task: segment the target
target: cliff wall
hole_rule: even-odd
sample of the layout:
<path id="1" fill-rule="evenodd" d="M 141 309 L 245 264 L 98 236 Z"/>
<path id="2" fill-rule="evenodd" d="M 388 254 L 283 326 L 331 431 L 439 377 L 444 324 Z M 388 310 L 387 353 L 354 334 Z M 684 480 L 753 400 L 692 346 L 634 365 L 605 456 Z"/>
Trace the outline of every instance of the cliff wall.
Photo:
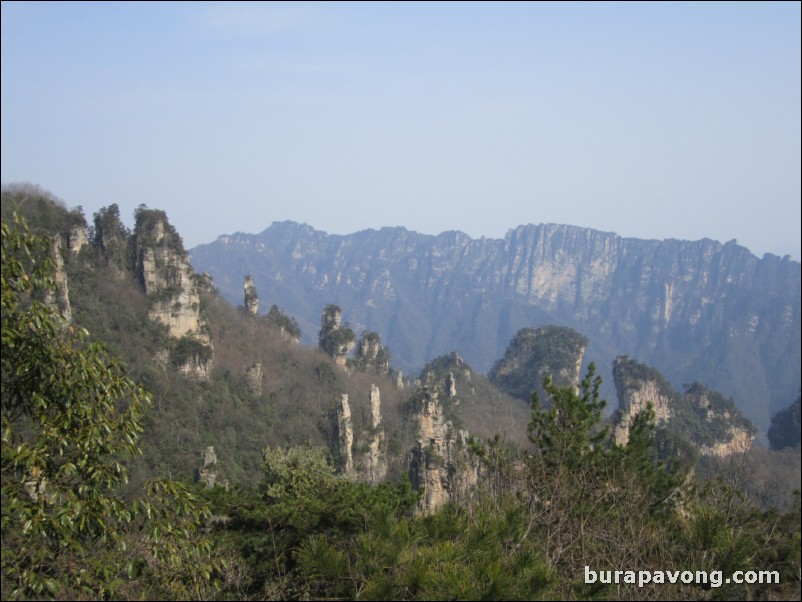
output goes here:
<path id="1" fill-rule="evenodd" d="M 796 396 L 800 385 L 800 263 L 771 255 L 759 259 L 733 241 L 724 244 L 706 239 L 697 241 L 628 239 L 609 232 L 552 224 L 528 225 L 511 229 L 503 239 L 473 239 L 459 231 L 426 236 L 397 227 L 363 231 L 347 236 L 330 235 L 294 222 L 279 222 L 257 235 L 235 234 L 193 249 L 190 257 L 197 271 L 210 271 L 224 297 L 239 304 L 244 273 L 268 284 L 279 305 L 291 309 L 312 344 L 321 305 L 334 302 L 348 309 L 352 328 L 380 332 L 393 351 L 394 364 L 410 373 L 431 359 L 457 348 L 476 369 L 488 371 L 519 328 L 555 324 L 572 327 L 590 339 L 586 356 L 596 362 L 603 374 L 616 356 L 627 354 L 658 367 L 673 384 L 701 380 L 730 396 L 763 431 L 773 414 Z"/>

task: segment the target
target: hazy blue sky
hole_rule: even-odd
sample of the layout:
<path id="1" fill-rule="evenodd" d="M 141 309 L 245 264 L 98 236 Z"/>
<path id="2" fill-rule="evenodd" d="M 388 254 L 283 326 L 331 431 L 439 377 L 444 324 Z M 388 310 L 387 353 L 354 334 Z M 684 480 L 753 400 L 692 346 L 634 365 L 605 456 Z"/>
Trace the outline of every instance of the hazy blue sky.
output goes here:
<path id="1" fill-rule="evenodd" d="M 456 228 L 474 236 L 503 237 L 507 229 L 523 223 L 556 222 L 596 228 L 641 238 L 736 239 L 759 255 L 768 252 L 800 259 L 800 3 L 537 4 L 139 3 L 2 3 L 2 182 L 34 181 L 90 215 L 102 206 L 117 202 L 128 222 L 139 203 L 166 210 L 188 248 L 234 231 L 259 232 L 275 220 L 294 219 L 335 234 L 396 224 L 429 234 Z"/>

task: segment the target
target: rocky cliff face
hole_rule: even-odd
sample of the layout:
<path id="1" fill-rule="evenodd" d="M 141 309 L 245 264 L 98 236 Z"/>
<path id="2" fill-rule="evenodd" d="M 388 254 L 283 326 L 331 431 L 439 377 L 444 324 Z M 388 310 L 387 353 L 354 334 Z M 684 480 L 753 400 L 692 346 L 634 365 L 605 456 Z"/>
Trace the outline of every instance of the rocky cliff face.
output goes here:
<path id="1" fill-rule="evenodd" d="M 628 442 L 631 423 L 635 416 L 652 403 L 656 425 L 684 438 L 702 455 L 723 458 L 749 449 L 755 439 L 755 429 L 730 400 L 698 383 L 689 386 L 683 395 L 675 391 L 659 372 L 628 357 L 618 357 L 614 365 L 614 377 L 619 403 L 619 408 L 614 420 L 614 439 L 617 444 L 624 445 Z"/>
<path id="2" fill-rule="evenodd" d="M 61 316 L 65 324 L 72 322 L 72 313 L 69 296 L 68 276 L 64 264 L 64 260 L 62 254 L 62 239 L 58 234 L 51 237 L 49 253 L 54 262 L 55 266 L 54 275 L 53 274 L 55 288 L 46 292 L 44 302 L 54 308 Z"/>
<path id="3" fill-rule="evenodd" d="M 75 224 L 70 227 L 68 239 L 68 245 L 72 255 L 78 255 L 83 248 L 89 244 L 88 229 L 85 224 Z"/>
<path id="4" fill-rule="evenodd" d="M 636 415 L 645 410 L 651 403 L 655 416 L 655 424 L 663 428 L 672 416 L 672 401 L 677 395 L 667 382 L 655 371 L 650 370 L 626 357 L 618 357 L 614 365 L 614 379 L 619 403 L 613 434 L 615 442 L 619 445 L 626 445 L 629 439 L 629 433 L 632 420 Z"/>
<path id="5" fill-rule="evenodd" d="M 456 348 L 479 370 L 488 371 L 517 330 L 539 324 L 560 324 L 574 328 L 589 338 L 588 354 L 603 371 L 617 355 L 627 354 L 659 367 L 674 384 L 701 380 L 735 398 L 743 410 L 764 430 L 773 414 L 796 396 L 800 385 L 800 263 L 766 254 L 761 260 L 734 242 L 625 239 L 611 233 L 555 224 L 527 225 L 510 230 L 504 239 L 474 239 L 455 231 L 429 237 L 400 228 L 362 231 L 348 236 L 327 235 L 308 226 L 283 221 L 256 235 L 235 234 L 193 249 L 192 262 L 198 270 L 210 270 L 223 296 L 238 304 L 243 273 L 268 283 L 279 304 L 290 309 L 304 332 L 314 332 L 320 306 L 333 301 L 347 308 L 354 329 L 380 331 L 394 352 L 394 364 L 409 373 L 435 357 Z"/>
<path id="6" fill-rule="evenodd" d="M 382 482 L 386 475 L 388 468 L 385 447 L 385 433 L 382 425 L 380 392 L 378 386 L 371 384 L 369 398 L 371 415 L 370 430 L 368 434 L 368 450 L 365 462 L 365 475 L 368 483 L 375 484 Z"/>
<path id="7" fill-rule="evenodd" d="M 354 465 L 352 452 L 354 439 L 352 420 L 348 394 L 342 394 L 340 402 L 337 409 L 339 445 L 338 446 L 342 462 L 342 473 L 348 476 L 354 475 Z"/>
<path id="8" fill-rule="evenodd" d="M 115 275 L 121 279 L 130 267 L 130 256 L 129 233 L 120 219 L 119 208 L 115 203 L 98 211 L 94 216 L 94 244 L 101 252 Z"/>
<path id="9" fill-rule="evenodd" d="M 208 327 L 200 311 L 200 293 L 198 279 L 188 261 L 179 236 L 168 222 L 163 212 L 154 210 L 139 210 L 133 240 L 136 274 L 148 298 L 150 305 L 149 318 L 166 326 L 170 337 L 178 341 L 174 355 L 179 370 L 188 376 L 206 380 L 211 368 L 213 351 Z"/>
<path id="10" fill-rule="evenodd" d="M 467 431 L 455 429 L 451 421 L 446 421 L 436 388 L 424 386 L 414 400 L 418 427 L 418 440 L 410 455 L 410 479 L 413 487 L 421 491 L 421 496 L 416 510 L 422 514 L 430 514 L 449 501 L 464 499 L 477 484 L 479 479 L 479 463 L 473 456 L 468 446 L 469 435 Z"/>

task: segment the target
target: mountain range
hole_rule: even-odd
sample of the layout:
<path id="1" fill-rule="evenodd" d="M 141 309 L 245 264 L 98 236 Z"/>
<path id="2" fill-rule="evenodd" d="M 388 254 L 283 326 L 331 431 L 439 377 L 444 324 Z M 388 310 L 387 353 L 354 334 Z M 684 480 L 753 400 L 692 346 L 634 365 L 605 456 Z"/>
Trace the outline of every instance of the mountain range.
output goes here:
<path id="1" fill-rule="evenodd" d="M 523 225 L 510 230 L 503 239 L 473 238 L 457 230 L 429 236 L 400 227 L 366 230 L 347 235 L 331 235 L 304 224 L 277 221 L 260 234 L 228 234 L 190 251 L 190 261 L 196 272 L 209 272 L 219 292 L 232 303 L 242 303 L 244 277 L 249 274 L 266 305 L 284 307 L 299 323 L 305 343 L 316 341 L 322 305 L 334 302 L 344 308 L 344 318 L 354 331 L 380 331 L 396 366 L 414 372 L 435 357 L 457 350 L 476 369 L 487 373 L 519 329 L 551 324 L 574 328 L 589 339 L 584 362 L 595 361 L 607 382 L 614 357 L 628 354 L 660 370 L 677 387 L 699 380 L 733 398 L 740 409 L 765 433 L 772 415 L 797 397 L 800 387 L 800 263 L 766 253 L 761 259 L 735 242 L 634 239 L 586 228 L 555 224 Z"/>

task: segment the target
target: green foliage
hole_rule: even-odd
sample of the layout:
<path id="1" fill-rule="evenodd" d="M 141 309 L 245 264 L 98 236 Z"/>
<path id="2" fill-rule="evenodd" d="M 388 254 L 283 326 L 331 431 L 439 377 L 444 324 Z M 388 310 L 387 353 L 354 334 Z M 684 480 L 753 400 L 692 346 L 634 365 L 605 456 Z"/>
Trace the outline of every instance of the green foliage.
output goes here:
<path id="1" fill-rule="evenodd" d="M 81 209 L 68 210 L 65 206 L 63 201 L 45 190 L 33 184 L 13 184 L 8 186 L 4 186 L 2 192 L 2 217 L 9 223 L 14 221 L 13 214 L 15 213 L 24 218 L 32 233 L 44 236 L 60 235 L 63 240 L 67 240 L 72 226 L 87 226 L 86 221 Z"/>
<path id="2" fill-rule="evenodd" d="M 4 598 L 239 599 L 518 599 L 549 598 L 672 599 L 798 599 L 800 532 L 799 503 L 787 514 L 759 509 L 739 493 L 740 477 L 716 480 L 703 487 L 676 463 L 660 463 L 665 454 L 691 457 L 693 450 L 655 427 L 650 410 L 634 418 L 626 447 L 610 444 L 601 425 L 600 381 L 591 368 L 579 389 L 546 380 L 544 403 L 532 403 L 528 448 L 515 448 L 513 432 L 526 422 L 506 407 L 508 400 L 453 355 L 433 362 L 438 380 L 454 372 L 460 403 L 445 400 L 452 410 L 492 429 L 509 412 L 508 435 L 468 443 L 483 465 L 483 479 L 475 496 L 423 518 L 411 514 L 419 495 L 401 475 L 402 463 L 416 433 L 401 417 L 402 396 L 384 376 L 339 370 L 322 352 L 286 342 L 268 320 L 251 320 L 208 290 L 202 293 L 215 345 L 215 365 L 208 382 L 196 383 L 181 377 L 170 363 L 161 367 L 152 356 L 168 346 L 166 327 L 148 321 L 148 304 L 130 271 L 117 272 L 101 253 L 66 260 L 75 320 L 93 333 L 67 328 L 38 300 L 53 281 L 46 241 L 3 225 L 3 336 L 2 593 Z M 372 486 L 336 477 L 326 450 L 332 448 L 332 430 L 326 421 L 332 400 L 344 391 L 350 394 L 356 439 L 367 432 L 367 390 L 372 382 L 381 385 L 383 422 L 396 463 L 393 482 Z M 584 565 L 594 568 L 672 570 L 779 570 L 783 582 L 778 586 L 741 585 L 707 591 L 694 586 L 612 587 L 581 583 Z M 233 488 L 205 489 L 151 476 L 192 473 L 199 463 L 198 451 L 214 443 Z M 258 360 L 264 371 L 262 395 L 247 390 L 243 370 Z M 47 210 L 41 222 L 62 227 L 70 220 L 59 208 Z M 110 208 L 101 227 L 114 232 L 120 213 Z M 140 413 L 148 397 L 134 380 L 145 383 L 156 401 L 146 415 Z M 163 214 L 140 207 L 143 227 Z M 198 352 L 190 343 L 177 358 Z M 113 356 L 124 355 L 127 369 Z M 133 482 L 122 489 L 127 472 Z"/>
<path id="3" fill-rule="evenodd" d="M 285 333 L 292 339 L 300 339 L 302 332 L 296 320 L 282 311 L 277 305 L 272 305 L 266 316 L 268 320 Z"/>
<path id="4" fill-rule="evenodd" d="M 710 389 L 701 383 L 695 382 L 686 387 L 685 394 L 679 397 L 674 419 L 669 422 L 669 428 L 679 432 L 695 444 L 710 445 L 720 441 L 728 441 L 730 429 L 734 427 L 744 430 L 752 435 L 756 435 L 756 429 L 752 423 L 742 415 L 731 398 L 725 398 L 720 392 Z M 716 418 L 711 421 L 711 416 Z"/>
<path id="5" fill-rule="evenodd" d="M 334 541 L 317 536 L 307 538 L 299 548 L 296 556 L 306 578 L 306 584 L 313 594 L 325 593 L 346 598 L 376 600 L 481 599 L 511 599 L 528 600 L 547 595 L 552 576 L 536 546 L 528 537 L 527 517 L 520 507 L 508 506 L 500 510 L 484 505 L 467 511 L 449 505 L 430 517 L 399 520 L 392 513 L 380 512 L 373 514 L 362 531 L 347 538 Z"/>
<path id="6" fill-rule="evenodd" d="M 772 420 L 771 425 L 768 431 L 768 437 L 772 449 L 777 450 L 781 450 L 787 448 L 799 448 L 800 444 L 801 433 L 800 406 L 802 402 L 802 398 L 798 397 L 794 403 L 777 413 Z"/>
<path id="7" fill-rule="evenodd" d="M 526 488 L 522 492 L 537 532 L 534 537 L 542 537 L 547 557 L 559 575 L 561 597 L 593 597 L 605 594 L 595 586 L 588 588 L 578 578 L 584 566 L 645 567 L 671 560 L 660 550 L 670 533 L 671 522 L 666 520 L 675 509 L 674 496 L 681 480 L 653 458 L 654 423 L 651 409 L 635 418 L 630 443 L 626 448 L 608 446 L 606 429 L 599 427 L 604 403 L 599 397 L 601 381 L 591 363 L 578 391 L 571 386 L 557 387 L 546 377 L 543 387 L 551 398 L 548 410 L 542 410 L 537 395 L 533 396 L 533 407 L 529 433 L 532 449 L 526 460 Z M 650 597 L 648 593 L 633 590 L 629 595 Z"/>
<path id="8" fill-rule="evenodd" d="M 198 362 L 203 365 L 210 360 L 213 354 L 213 350 L 206 344 L 190 336 L 184 336 L 173 343 L 170 350 L 170 360 L 176 366 L 182 366 L 193 360 Z"/>
<path id="9" fill-rule="evenodd" d="M 417 501 L 417 494 L 412 491 L 408 480 L 374 486 L 353 482 L 336 476 L 325 450 L 308 446 L 266 449 L 264 453 L 264 479 L 258 489 L 218 490 L 207 493 L 213 500 L 215 511 L 227 516 L 218 533 L 218 539 L 236 548 L 247 564 L 249 576 L 243 591 L 246 595 L 270 598 L 314 598 L 331 592 L 317 588 L 299 550 L 309 541 L 343 541 L 360 532 L 376 513 L 391 516 L 398 520 L 407 514 Z"/>
<path id="10" fill-rule="evenodd" d="M 533 391 L 545 396 L 546 392 L 540 388 L 540 379 L 548 375 L 558 386 L 572 385 L 577 363 L 588 344 L 587 337 L 568 327 L 550 325 L 537 328 L 524 328 L 518 331 L 507 348 L 504 358 L 495 363 L 489 374 L 490 381 L 512 396 L 528 401 Z"/>
<path id="11" fill-rule="evenodd" d="M 357 343 L 355 357 L 350 361 L 349 365 L 353 368 L 360 371 L 376 374 L 389 374 L 391 355 L 388 349 L 381 344 L 381 337 L 376 331 L 365 331 L 361 335 Z"/>
<path id="12" fill-rule="evenodd" d="M 330 304 L 325 306 L 321 319 L 321 328 L 319 332 L 319 347 L 327 354 L 332 357 L 342 356 L 349 351 L 353 345 L 356 337 L 352 329 L 346 325 L 340 327 L 339 322 L 341 314 L 341 310 L 338 305 Z"/>
<path id="13" fill-rule="evenodd" d="M 334 466 L 329 462 L 326 451 L 322 448 L 304 447 L 292 447 L 287 450 L 266 448 L 263 454 L 265 492 L 268 500 L 295 500 L 318 497 L 336 481 Z"/>
<path id="14" fill-rule="evenodd" d="M 113 204 L 103 208 L 94 214 L 94 245 L 99 249 L 109 266 L 115 269 L 118 274 L 133 268 L 134 260 L 129 230 L 125 227 L 120 218 L 119 208 L 117 204 Z"/>
<path id="15" fill-rule="evenodd" d="M 64 326 L 54 312 L 37 301 L 26 302 L 34 291 L 51 285 L 52 264 L 46 259 L 36 259 L 36 251 L 42 252 L 47 242 L 33 237 L 20 221 L 14 227 L 2 225 L 2 375 L 3 575 L 8 578 L 9 594 L 15 597 L 55 595 L 66 587 L 82 592 L 94 587 L 96 575 L 71 570 L 68 575 L 53 574 L 52 562 L 67 553 L 89 559 L 95 546 L 121 541 L 121 525 L 131 521 L 131 514 L 121 499 L 109 493 L 125 481 L 125 471 L 119 456 L 137 453 L 136 443 L 142 431 L 141 414 L 149 396 L 125 376 L 124 368 L 97 343 L 85 345 L 86 331 Z"/>
<path id="16" fill-rule="evenodd" d="M 532 396 L 532 416 L 529 426 L 529 438 L 535 447 L 535 454 L 540 456 L 549 464 L 563 466 L 569 471 L 573 464 L 582 461 L 585 457 L 600 453 L 599 443 L 608 435 L 605 428 L 593 434 L 593 429 L 599 424 L 606 402 L 599 399 L 602 380 L 595 372 L 595 365 L 591 363 L 581 385 L 581 396 L 572 386 L 556 387 L 549 376 L 544 379 L 543 388 L 550 397 L 550 408 L 545 411 L 540 410 L 540 400 L 536 392 Z"/>
<path id="17" fill-rule="evenodd" d="M 115 597 L 126 591 L 147 595 L 151 586 L 164 597 L 196 596 L 215 587 L 209 544 L 198 538 L 197 529 L 203 513 L 181 487 L 168 482 L 153 482 L 145 498 L 130 504 L 119 494 L 127 473 L 123 460 L 138 455 L 143 411 L 150 401 L 148 393 L 126 376 L 126 370 L 99 342 L 88 343 L 86 330 L 66 325 L 52 310 L 35 299 L 38 293 L 52 285 L 53 262 L 46 256 L 47 240 L 32 235 L 20 218 L 11 226 L 2 222 L 2 598 L 34 598 Z M 146 572 L 148 587 L 130 584 L 137 572 Z"/>
<path id="18" fill-rule="evenodd" d="M 158 246 L 164 246 L 183 256 L 185 252 L 181 238 L 175 229 L 170 223 L 165 212 L 161 210 L 150 209 L 142 203 L 134 212 L 135 222 L 135 235 L 138 247 L 147 246 L 151 247 Z M 155 238 L 157 223 L 162 230 L 160 241 Z"/>

